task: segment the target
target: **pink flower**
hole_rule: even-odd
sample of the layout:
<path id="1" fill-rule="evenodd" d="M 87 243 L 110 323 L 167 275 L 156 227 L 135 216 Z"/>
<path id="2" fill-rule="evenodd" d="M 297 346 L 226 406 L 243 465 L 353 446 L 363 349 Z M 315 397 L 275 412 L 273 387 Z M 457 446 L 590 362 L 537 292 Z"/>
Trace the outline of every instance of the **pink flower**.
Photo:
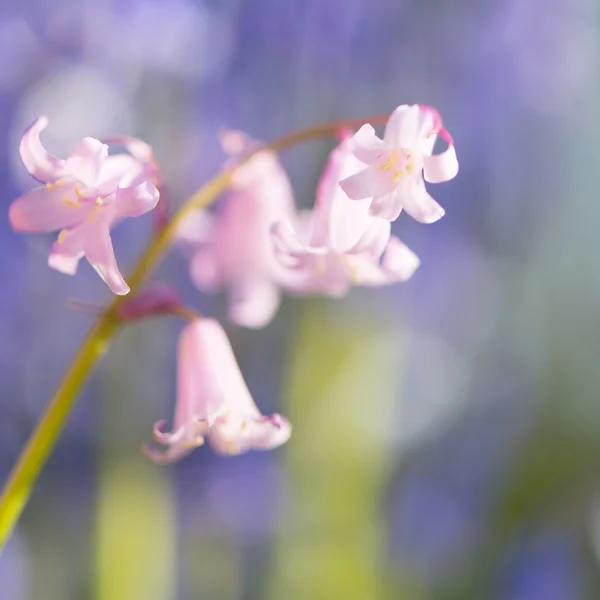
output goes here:
<path id="1" fill-rule="evenodd" d="M 187 325 L 180 334 L 178 350 L 178 396 L 172 433 L 162 431 L 165 422 L 157 422 L 154 428 L 154 438 L 157 443 L 168 447 L 163 453 L 151 447 L 146 450 L 153 460 L 159 463 L 173 462 L 190 453 L 194 448 L 203 444 L 205 436 L 216 453 L 229 455 L 242 453 L 252 449 L 272 449 L 286 442 L 290 438 L 291 428 L 289 422 L 277 414 L 266 417 L 259 412 L 247 388 L 224 330 L 217 321 L 210 319 L 199 319 Z"/>
<path id="2" fill-rule="evenodd" d="M 95 138 L 85 138 L 76 143 L 66 160 L 58 159 L 48 154 L 41 143 L 39 136 L 49 123 L 47 117 L 40 117 L 23 135 L 20 145 L 20 152 L 23 163 L 31 175 L 46 186 L 35 189 L 14 201 L 9 208 L 9 218 L 13 229 L 22 232 L 48 232 L 61 230 L 49 256 L 48 265 L 64 273 L 75 274 L 80 258 L 84 255 L 115 294 L 128 294 L 129 289 L 117 265 L 110 236 L 110 229 L 125 217 L 137 217 L 153 209 L 158 202 L 159 194 L 153 182 L 155 165 L 128 154 L 108 155 L 108 146 Z M 138 149 L 146 146 L 142 141 L 128 139 Z"/>
<path id="3" fill-rule="evenodd" d="M 452 138 L 443 126 L 439 113 L 433 108 L 421 105 L 402 105 L 395 109 L 387 123 L 383 140 L 377 137 L 371 124 L 363 125 L 351 140 L 351 149 L 355 156 L 368 167 L 340 182 L 341 186 L 352 200 L 372 199 L 370 213 L 393 222 L 403 209 L 419 222 L 432 223 L 444 216 L 444 210 L 427 192 L 424 182 L 438 183 L 447 181 L 455 177 L 458 171 L 458 164 Z M 435 155 L 431 154 L 438 133 L 449 145 L 445 152 Z"/>
<path id="4" fill-rule="evenodd" d="M 190 271 L 192 279 L 198 288 L 206 292 L 212 292 L 222 289 L 227 289 L 230 319 L 237 324 L 251 328 L 261 328 L 271 320 L 279 305 L 280 299 L 279 287 L 285 283 L 287 275 L 276 260 L 269 233 L 271 225 L 278 220 L 290 218 L 294 211 L 293 193 L 287 176 L 275 154 L 266 150 L 258 153 L 234 173 L 231 191 L 220 208 L 220 212 L 211 218 L 205 213 L 195 213 L 180 230 L 179 237 L 192 248 Z M 226 132 L 223 136 L 223 144 L 226 150 L 238 158 L 257 145 L 240 132 Z"/>
<path id="5" fill-rule="evenodd" d="M 272 227 L 272 235 L 279 259 L 298 274 L 295 291 L 327 294 L 333 296 L 344 296 L 353 285 L 376 286 L 408 280 L 419 265 L 419 258 L 398 239 L 390 236 L 391 223 L 381 218 L 372 216 L 369 211 L 370 199 L 351 201 L 338 184 L 341 178 L 349 176 L 361 168 L 362 164 L 354 157 L 350 149 L 349 140 L 345 140 L 331 154 L 318 187 L 315 207 L 309 214 L 299 218 L 295 228 L 289 221 L 280 221 Z"/>

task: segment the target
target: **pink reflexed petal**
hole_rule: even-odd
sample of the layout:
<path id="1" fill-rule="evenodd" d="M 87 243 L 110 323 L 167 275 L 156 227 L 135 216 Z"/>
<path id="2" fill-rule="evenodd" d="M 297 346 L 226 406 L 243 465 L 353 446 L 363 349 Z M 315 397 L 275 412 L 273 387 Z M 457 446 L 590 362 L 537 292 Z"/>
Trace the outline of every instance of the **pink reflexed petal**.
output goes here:
<path id="1" fill-rule="evenodd" d="M 280 304 L 280 295 L 276 286 L 266 280 L 254 282 L 237 282 L 231 287 L 229 297 L 229 315 L 231 320 L 239 326 L 256 329 L 266 326 L 273 318 Z"/>
<path id="2" fill-rule="evenodd" d="M 152 460 L 155 464 L 162 465 L 170 464 L 180 460 L 190 454 L 197 446 L 180 443 L 170 446 L 165 451 L 161 451 L 150 445 L 146 445 L 143 449 L 146 456 Z"/>
<path id="3" fill-rule="evenodd" d="M 143 177 L 149 179 L 156 185 L 160 187 L 163 183 L 163 178 L 159 166 L 155 160 L 152 148 L 150 145 L 138 138 L 127 136 L 111 136 L 100 140 L 105 144 L 122 145 L 131 154 L 131 158 L 135 159 Z M 114 156 L 123 157 L 127 155 L 119 154 Z M 132 183 L 132 179 L 127 183 Z"/>
<path id="4" fill-rule="evenodd" d="M 405 210 L 411 217 L 420 222 L 426 224 L 430 224 L 435 222 L 442 218 L 445 214 L 445 210 L 434 200 L 426 190 L 424 185 L 421 181 L 402 194 L 401 199 L 402 204 Z"/>
<path id="5" fill-rule="evenodd" d="M 384 136 L 384 141 L 387 147 L 396 148 L 416 148 L 419 140 L 420 124 L 420 109 L 418 105 L 401 105 L 393 111 L 386 125 Z"/>
<path id="6" fill-rule="evenodd" d="M 237 130 L 231 130 L 225 129 L 219 132 L 219 140 L 224 151 L 231 156 L 237 156 L 247 153 L 259 144 L 244 132 Z"/>
<path id="7" fill-rule="evenodd" d="M 307 245 L 291 224 L 287 221 L 283 221 L 272 224 L 271 233 L 276 258 L 284 267 L 296 269 L 304 267 L 311 263 L 314 258 L 327 255 L 329 251 L 327 247 Z M 293 281 L 286 284 L 294 285 Z"/>
<path id="8" fill-rule="evenodd" d="M 359 285 L 377 287 L 405 281 L 411 277 L 419 264 L 419 258 L 397 238 L 391 237 L 385 251 L 382 264 L 364 255 L 347 256 L 347 265 L 354 284 Z"/>
<path id="9" fill-rule="evenodd" d="M 224 455 L 236 455 L 252 450 L 271 450 L 283 444 L 291 437 L 291 423 L 277 413 L 270 416 L 261 416 L 253 418 L 233 418 L 222 423 L 218 421 L 208 434 L 208 439 L 211 446 L 216 453 Z"/>
<path id="10" fill-rule="evenodd" d="M 54 243 L 48 258 L 48 265 L 52 268 L 65 274 L 72 275 L 76 273 L 79 261 L 84 256 L 83 247 L 85 238 L 87 234 L 86 225 L 75 227 L 75 228 L 64 233 L 59 236 L 59 240 Z"/>
<path id="11" fill-rule="evenodd" d="M 81 140 L 73 147 L 65 164 L 65 172 L 90 188 L 96 187 L 99 181 L 100 175 L 104 162 L 108 155 L 108 147 L 97 139 L 86 137 Z"/>
<path id="12" fill-rule="evenodd" d="M 388 244 L 390 238 L 391 224 L 389 221 L 383 219 L 371 217 L 371 224 L 358 241 L 350 250 L 353 253 L 362 253 L 366 254 L 373 259 L 379 259 Z"/>
<path id="13" fill-rule="evenodd" d="M 153 437 L 156 442 L 162 445 L 167 445 L 176 444 L 183 440 L 186 430 L 184 426 L 182 426 L 171 432 L 162 431 L 167 423 L 163 420 L 155 422 L 153 429 Z"/>
<path id="14" fill-rule="evenodd" d="M 107 157 L 102 166 L 95 187 L 101 195 L 108 195 L 116 191 L 118 187 L 128 188 L 133 182 L 137 184 L 143 182 L 138 180 L 145 175 L 142 163 L 131 156 L 126 154 L 115 154 Z"/>
<path id="15" fill-rule="evenodd" d="M 377 135 L 373 127 L 369 124 L 364 124 L 348 141 L 348 149 L 361 161 L 367 164 L 371 164 L 375 162 L 386 148 L 385 143 Z"/>
<path id="16" fill-rule="evenodd" d="M 211 214 L 204 210 L 198 210 L 190 213 L 185 217 L 178 227 L 175 236 L 176 241 L 186 246 L 194 246 L 207 243 L 211 236 L 212 231 L 215 225 L 215 219 Z"/>
<path id="17" fill-rule="evenodd" d="M 185 439 L 189 441 L 202 437 L 208 428 L 213 424 L 216 417 L 224 411 L 225 393 L 228 386 L 219 380 L 220 371 L 227 368 L 227 362 L 232 356 L 230 345 L 223 350 L 223 345 L 229 343 L 223 331 L 221 337 L 212 320 L 199 319 L 189 323 L 182 331 L 179 337 L 177 355 L 177 398 L 174 421 L 174 429 L 182 428 L 186 431 Z"/>
<path id="18" fill-rule="evenodd" d="M 83 248 L 87 259 L 100 276 L 115 294 L 120 295 L 126 295 L 130 289 L 119 270 L 114 253 L 109 228 L 109 215 L 102 214 L 106 211 L 106 209 L 95 216 L 95 220 L 92 226 L 87 226 L 87 233 Z"/>
<path id="19" fill-rule="evenodd" d="M 367 198 L 360 200 L 351 200 L 346 198 L 336 200 L 331 211 L 329 229 L 329 244 L 332 250 L 339 253 L 350 251 L 360 240 L 372 225 L 373 219 L 369 212 L 371 203 L 371 199 Z"/>
<path id="20" fill-rule="evenodd" d="M 430 106 L 422 104 L 419 104 L 419 137 L 427 139 L 435 136 L 439 133 L 443 126 L 443 122 L 440 114 L 438 110 Z"/>
<path id="21" fill-rule="evenodd" d="M 442 153 L 435 155 L 423 157 L 423 163 L 424 177 L 427 182 L 434 183 L 440 183 L 448 181 L 454 178 L 458 174 L 459 166 L 454 146 L 451 145 Z"/>
<path id="22" fill-rule="evenodd" d="M 194 384 L 183 396 L 194 394 L 193 416 L 196 421 L 202 419 L 212 424 L 226 412 L 242 413 L 255 416 L 259 414 L 246 385 L 227 336 L 221 325 L 215 319 L 197 319 L 189 324 L 181 335 L 181 345 L 177 355 L 190 358 L 186 368 L 181 369 L 182 376 L 188 372 L 189 382 Z M 193 343 L 186 347 L 190 350 L 185 353 L 184 335 L 188 335 Z M 182 384 L 182 392 L 187 390 Z"/>
<path id="23" fill-rule="evenodd" d="M 339 182 L 342 189 L 348 196 L 351 200 L 361 200 L 365 198 L 370 198 L 391 192 L 395 187 L 389 172 L 382 170 L 376 166 L 371 166 Z"/>
<path id="24" fill-rule="evenodd" d="M 156 207 L 159 199 L 159 192 L 155 186 L 148 180 L 147 180 L 137 186 L 117 189 L 115 198 L 116 210 L 119 215 L 131 217 L 137 217 L 148 212 Z"/>
<path id="25" fill-rule="evenodd" d="M 201 290 L 209 293 L 217 291 L 222 284 L 214 249 L 210 244 L 195 252 L 190 262 L 190 276 L 194 284 Z"/>
<path id="26" fill-rule="evenodd" d="M 406 281 L 412 276 L 421 263 L 418 256 L 396 237 L 392 236 L 390 239 L 384 255 L 382 265 L 385 271 L 396 281 Z"/>
<path id="27" fill-rule="evenodd" d="M 48 117 L 41 116 L 25 131 L 20 141 L 19 150 L 22 161 L 27 170 L 34 178 L 43 183 L 51 183 L 57 181 L 63 174 L 65 161 L 52 156 L 46 151 L 41 142 L 40 137 L 40 133 L 48 126 Z"/>
<path id="28" fill-rule="evenodd" d="M 47 232 L 72 227 L 85 220 L 92 208 L 89 204 L 81 203 L 75 192 L 75 183 L 69 183 L 59 186 L 54 189 L 49 189 L 45 187 L 38 188 L 19 198 L 12 203 L 9 208 L 9 218 L 11 225 L 15 231 L 24 232 Z"/>
<path id="29" fill-rule="evenodd" d="M 370 207 L 370 215 L 386 220 L 390 222 L 395 221 L 399 216 L 403 207 L 403 193 L 397 188 L 389 193 L 374 197 Z"/>
<path id="30" fill-rule="evenodd" d="M 346 252 L 356 243 L 373 221 L 369 214 L 370 199 L 350 200 L 339 184 L 340 179 L 355 174 L 363 169 L 360 161 L 351 153 L 349 142 L 344 142 L 331 152 L 317 189 L 317 202 L 314 210 L 313 233 L 311 243 L 318 243 L 327 245 L 336 252 Z"/>

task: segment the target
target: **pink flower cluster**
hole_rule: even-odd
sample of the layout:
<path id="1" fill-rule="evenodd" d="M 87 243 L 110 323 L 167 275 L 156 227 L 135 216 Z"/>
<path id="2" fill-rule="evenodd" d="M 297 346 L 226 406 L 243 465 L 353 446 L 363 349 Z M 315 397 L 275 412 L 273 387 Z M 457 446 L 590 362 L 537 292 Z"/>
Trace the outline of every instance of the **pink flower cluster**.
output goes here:
<path id="1" fill-rule="evenodd" d="M 49 232 L 61 230 L 47 260 L 52 268 L 73 275 L 81 258 L 85 257 L 115 294 L 124 295 L 130 291 L 118 267 L 111 242 L 110 229 L 126 217 L 137 217 L 155 208 L 159 199 L 159 193 L 154 183 L 156 170 L 149 147 L 139 140 L 123 138 L 123 143 L 131 153 L 108 155 L 108 145 L 94 138 L 85 138 L 76 143 L 66 159 L 59 159 L 50 155 L 42 145 L 39 136 L 49 123 L 46 117 L 40 117 L 24 134 L 20 144 L 21 159 L 31 175 L 44 185 L 15 200 L 10 206 L 9 217 L 13 230 L 21 232 Z"/>
<path id="2" fill-rule="evenodd" d="M 232 190 L 216 215 L 195 215 L 181 231 L 181 237 L 191 249 L 190 273 L 193 280 L 202 291 L 226 290 L 229 301 L 229 317 L 238 325 L 255 328 L 263 327 L 271 320 L 278 306 L 281 291 L 298 294 L 321 294 L 337 297 L 347 294 L 352 286 L 378 286 L 405 281 L 411 277 L 419 265 L 419 258 L 391 232 L 391 222 L 397 219 L 403 209 L 419 222 L 432 223 L 444 216 L 444 209 L 426 192 L 425 181 L 436 183 L 451 180 L 459 170 L 452 140 L 435 108 L 419 105 L 401 105 L 390 115 L 383 139 L 377 137 L 372 125 L 365 125 L 354 135 L 344 132 L 339 146 L 332 151 L 318 186 L 314 208 L 306 213 L 295 210 L 292 188 L 276 155 L 269 150 L 257 152 L 235 172 Z M 224 139 L 224 148 L 240 158 L 258 146 L 240 132 L 229 132 Z M 448 149 L 434 156 L 433 149 L 438 135 L 448 143 Z"/>
<path id="3" fill-rule="evenodd" d="M 459 172 L 453 142 L 436 109 L 420 105 L 402 105 L 392 112 L 381 140 L 370 125 L 364 125 L 354 135 L 344 131 L 339 145 L 332 151 L 318 185 L 314 207 L 302 213 L 296 209 L 291 184 L 276 155 L 239 132 L 226 132 L 221 140 L 234 165 L 243 160 L 233 172 L 231 190 L 214 215 L 204 211 L 192 214 L 178 230 L 179 241 L 190 254 L 190 276 L 197 287 L 206 292 L 226 291 L 231 321 L 244 327 L 259 328 L 269 323 L 279 306 L 281 293 L 345 296 L 353 286 L 379 286 L 408 280 L 419 266 L 419 258 L 391 232 L 391 224 L 403 210 L 420 222 L 432 223 L 444 216 L 444 210 L 429 194 L 424 184 L 450 181 Z M 48 155 L 38 138 L 48 121 L 42 116 L 25 133 L 19 146 L 22 159 L 30 174 L 44 185 L 13 201 L 8 214 L 14 230 L 22 232 L 60 232 L 48 258 L 50 267 L 72 275 L 84 255 L 115 294 L 126 294 L 130 291 L 116 263 L 109 230 L 126 217 L 135 217 L 154 209 L 159 200 L 160 175 L 150 148 L 140 140 L 123 137 L 105 141 L 123 146 L 129 152 L 109 155 L 107 143 L 88 137 L 76 143 L 65 160 Z M 177 460 L 207 440 L 216 452 L 233 455 L 252 449 L 271 449 L 285 442 L 292 432 L 289 422 L 279 415 L 261 416 L 247 388 L 224 330 L 214 319 L 194 318 L 180 333 L 178 353 L 178 395 L 172 432 L 165 432 L 163 421 L 155 424 L 154 441 L 167 449 L 147 448 L 148 455 L 160 464 Z M 177 310 L 180 298 L 160 286 L 143 292 L 122 308 L 119 314 L 124 321 Z M 438 135 L 448 144 L 441 154 L 432 154 Z"/>

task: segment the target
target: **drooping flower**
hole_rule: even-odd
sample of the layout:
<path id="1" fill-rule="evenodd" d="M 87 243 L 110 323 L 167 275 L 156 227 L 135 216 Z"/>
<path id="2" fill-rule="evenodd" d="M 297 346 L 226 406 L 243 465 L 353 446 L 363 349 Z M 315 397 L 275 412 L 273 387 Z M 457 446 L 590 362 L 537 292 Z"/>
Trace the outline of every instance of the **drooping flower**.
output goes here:
<path id="1" fill-rule="evenodd" d="M 272 234 L 278 257 L 282 263 L 298 274 L 294 291 L 309 293 L 321 293 L 332 296 L 344 296 L 353 285 L 376 286 L 408 280 L 419 265 L 419 258 L 397 238 L 390 235 L 391 223 L 381 218 L 372 216 L 369 211 L 370 199 L 351 201 L 338 184 L 341 179 L 357 172 L 363 165 L 353 155 L 347 138 L 332 152 L 318 186 L 315 206 L 311 212 L 299 218 L 295 226 L 289 221 L 280 221 L 272 227 Z"/>
<path id="2" fill-rule="evenodd" d="M 424 180 L 430 183 L 445 182 L 455 177 L 458 171 L 458 164 L 452 138 L 443 126 L 441 117 L 435 109 L 421 105 L 401 105 L 394 110 L 387 123 L 383 140 L 377 136 L 372 126 L 368 124 L 363 125 L 350 141 L 352 152 L 367 168 L 339 182 L 348 196 L 354 200 L 371 199 L 371 214 L 393 222 L 404 208 L 409 215 L 422 223 L 433 223 L 445 215 L 444 210 L 426 191 Z M 448 148 L 440 154 L 432 154 L 437 134 L 448 143 Z"/>
<path id="3" fill-rule="evenodd" d="M 196 213 L 180 228 L 180 237 L 192 250 L 190 274 L 197 287 L 206 292 L 227 289 L 230 319 L 237 324 L 251 328 L 263 328 L 272 318 L 280 303 L 280 287 L 289 275 L 276 260 L 270 237 L 270 227 L 274 222 L 291 217 L 294 211 L 293 193 L 288 178 L 275 153 L 265 150 L 257 153 L 245 164 L 235 171 L 230 192 L 224 200 L 218 213 L 210 217 L 205 213 Z M 258 145 L 242 133 L 230 131 L 222 135 L 224 149 L 238 159 Z"/>
<path id="4" fill-rule="evenodd" d="M 242 453 L 252 449 L 272 449 L 287 441 L 291 433 L 291 427 L 288 421 L 279 415 L 263 416 L 256 406 L 245 383 L 227 337 L 221 325 L 215 320 L 202 318 L 191 322 L 181 331 L 178 347 L 177 401 L 172 432 L 163 432 L 164 421 L 157 422 L 154 428 L 154 441 L 168 448 L 163 452 L 153 447 L 146 448 L 149 455 L 157 463 L 168 463 L 180 459 L 202 444 L 206 438 L 217 453 L 230 455 Z"/>
<path id="5" fill-rule="evenodd" d="M 115 294 L 128 294 L 129 289 L 117 265 L 109 230 L 125 217 L 137 217 L 153 209 L 158 201 L 159 193 L 153 182 L 156 178 L 155 162 L 130 154 L 108 155 L 108 146 L 95 138 L 84 138 L 76 143 L 66 159 L 58 159 L 47 153 L 40 140 L 40 133 L 47 127 L 48 119 L 40 116 L 25 133 L 20 144 L 20 156 L 29 173 L 44 185 L 15 200 L 9 208 L 9 219 L 14 230 L 21 232 L 48 232 L 60 230 L 57 242 L 53 245 L 48 261 L 51 267 L 67 274 L 75 274 L 80 259 L 85 256 Z M 128 138 L 123 144 L 135 151 L 149 147 L 139 140 Z"/>

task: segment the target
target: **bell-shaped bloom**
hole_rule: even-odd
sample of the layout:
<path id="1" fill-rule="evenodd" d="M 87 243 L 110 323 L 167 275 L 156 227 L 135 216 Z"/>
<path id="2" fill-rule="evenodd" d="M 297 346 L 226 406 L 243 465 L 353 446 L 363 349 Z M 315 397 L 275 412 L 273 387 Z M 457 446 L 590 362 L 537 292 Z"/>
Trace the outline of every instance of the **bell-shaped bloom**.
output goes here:
<path id="1" fill-rule="evenodd" d="M 48 124 L 47 118 L 41 116 L 23 135 L 20 145 L 20 156 L 30 174 L 44 185 L 15 200 L 9 208 L 9 219 L 14 230 L 21 232 L 48 232 L 60 230 L 57 242 L 53 245 L 48 262 L 51 267 L 68 274 L 75 274 L 80 259 L 85 256 L 115 294 L 127 294 L 129 289 L 118 267 L 111 242 L 110 229 L 125 217 L 137 217 L 153 209 L 158 201 L 159 193 L 153 182 L 155 178 L 155 165 L 131 154 L 108 155 L 108 146 L 95 138 L 85 138 L 77 142 L 66 159 L 55 158 L 46 151 L 40 140 L 40 134 Z M 142 141 L 128 139 L 136 150 L 147 146 Z"/>
<path id="2" fill-rule="evenodd" d="M 349 141 L 352 152 L 367 167 L 340 182 L 341 187 L 352 200 L 370 199 L 370 214 L 392 221 L 396 219 L 403 208 L 410 216 L 423 223 L 433 223 L 445 215 L 444 210 L 427 192 L 425 182 L 438 183 L 447 181 L 455 177 L 458 171 L 458 163 L 452 138 L 443 126 L 441 117 L 435 109 L 421 105 L 402 105 L 395 109 L 387 123 L 383 139 L 379 138 L 370 124 L 364 124 Z M 432 154 L 437 134 L 448 143 L 448 148 L 440 154 Z"/>
<path id="3" fill-rule="evenodd" d="M 196 286 L 204 292 L 214 292 L 222 289 L 227 291 L 230 317 L 235 324 L 251 328 L 263 328 L 272 318 L 280 303 L 280 289 L 289 275 L 276 260 L 270 237 L 270 228 L 274 222 L 292 217 L 294 210 L 293 194 L 289 180 L 275 153 L 265 150 L 259 152 L 234 172 L 231 190 L 220 206 L 217 214 L 195 213 L 180 228 L 179 237 L 191 250 L 190 275 Z M 256 143 L 239 132 L 226 132 L 223 136 L 223 147 L 237 159 L 256 147 Z"/>
<path id="4" fill-rule="evenodd" d="M 287 441 L 291 433 L 290 423 L 279 415 L 263 416 L 255 405 L 241 373 L 229 341 L 221 325 L 213 319 L 198 319 L 187 325 L 180 334 L 178 346 L 177 401 L 172 432 L 164 432 L 164 421 L 157 422 L 154 428 L 154 441 L 167 449 L 162 451 L 152 447 L 147 448 L 148 455 L 157 463 L 168 463 L 180 459 L 205 442 L 205 437 L 217 453 L 229 455 L 242 453 L 252 449 L 261 450 L 273 449 Z"/>
<path id="5" fill-rule="evenodd" d="M 300 216 L 295 224 L 289 221 L 280 221 L 272 227 L 272 235 L 278 258 L 287 267 L 296 272 L 295 291 L 307 293 L 320 293 L 332 296 L 344 296 L 353 285 L 376 286 L 408 280 L 419 265 L 419 258 L 398 239 L 390 235 L 391 223 L 381 218 L 372 216 L 369 211 L 370 200 L 351 201 L 338 184 L 341 179 L 357 172 L 363 166 L 350 150 L 349 140 L 345 140 L 331 154 L 317 189 L 317 197 L 314 209 L 307 214 Z"/>

